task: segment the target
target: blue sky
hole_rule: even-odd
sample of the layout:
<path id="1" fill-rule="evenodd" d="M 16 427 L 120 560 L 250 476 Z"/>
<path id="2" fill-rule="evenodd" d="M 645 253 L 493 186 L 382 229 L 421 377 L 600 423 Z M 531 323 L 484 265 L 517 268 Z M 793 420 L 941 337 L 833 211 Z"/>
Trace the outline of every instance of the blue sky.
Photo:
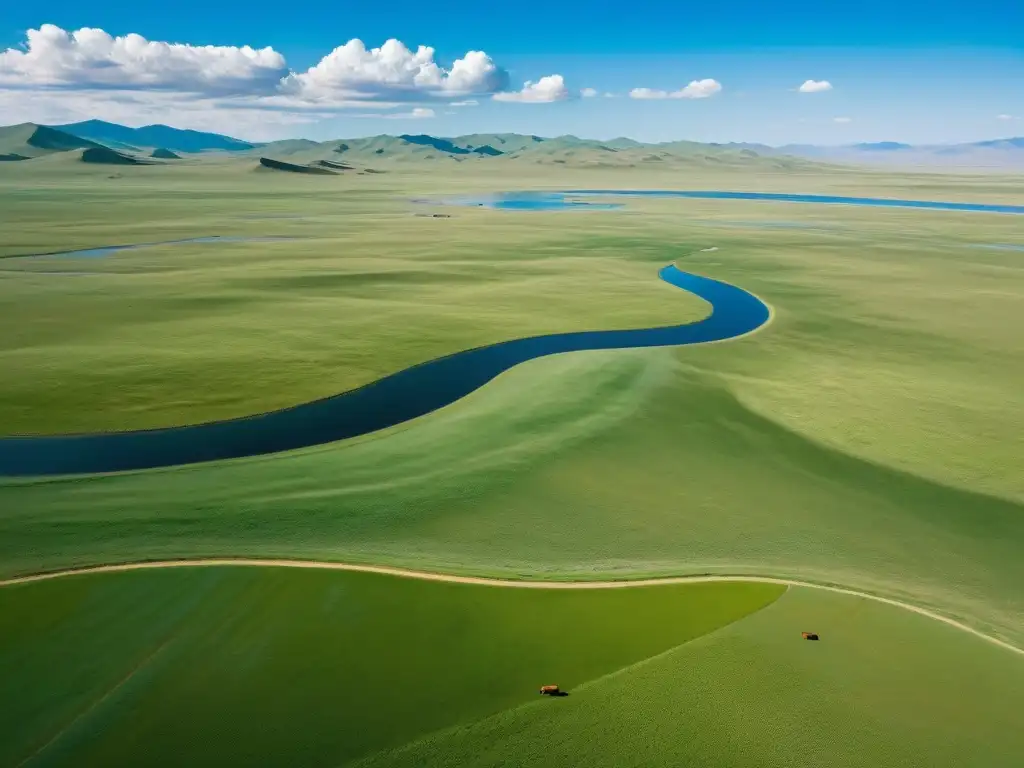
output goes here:
<path id="1" fill-rule="evenodd" d="M 57 122 L 95 116 L 135 124 L 158 122 L 218 130 L 258 139 L 300 136 L 318 139 L 378 133 L 423 132 L 446 135 L 480 131 L 512 131 L 554 135 L 566 133 L 603 138 L 625 135 L 641 139 L 833 144 L 886 140 L 945 143 L 1024 134 L 1024 1 L 830 3 L 749 1 L 696 5 L 673 2 L 596 2 L 474 7 L 404 2 L 354 5 L 308 0 L 289 13 L 280 3 L 175 2 L 172 9 L 140 3 L 50 1 L 44 14 L 27 2 L 0 14 L 0 112 L 5 123 L 26 120 Z M 373 70 L 372 55 L 354 70 L 349 59 L 312 70 L 325 56 L 354 37 L 372 49 L 395 37 L 414 51 L 421 44 L 436 49 L 429 70 L 400 85 Z M 51 35 L 25 58 L 26 33 L 46 23 L 70 33 L 83 27 L 103 29 L 112 39 L 134 33 L 148 40 L 196 45 L 158 67 L 151 52 L 134 60 L 130 49 L 102 39 L 80 45 Z M 218 80 L 199 46 L 217 46 L 230 71 Z M 485 51 L 461 79 L 443 73 L 469 51 Z M 255 64 L 233 52 L 239 46 L 274 49 Z M 690 82 L 716 82 L 697 99 L 681 92 Z M 806 80 L 827 81 L 832 88 L 808 94 L 796 91 Z M 635 88 L 676 94 L 671 98 L 629 98 Z M 524 82 L 561 76 L 523 92 Z M 583 88 L 593 88 L 601 95 L 581 97 Z"/>

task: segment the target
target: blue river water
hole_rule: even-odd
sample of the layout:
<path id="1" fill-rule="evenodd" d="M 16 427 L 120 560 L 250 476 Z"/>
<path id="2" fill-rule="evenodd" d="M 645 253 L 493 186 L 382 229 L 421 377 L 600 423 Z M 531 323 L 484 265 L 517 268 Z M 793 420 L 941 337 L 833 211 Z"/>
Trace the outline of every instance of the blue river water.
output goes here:
<path id="1" fill-rule="evenodd" d="M 1024 251 L 1024 244 L 1005 244 L 999 243 L 997 244 L 980 244 L 976 247 L 990 248 L 989 249 L 1003 250 Z"/>
<path id="2" fill-rule="evenodd" d="M 359 436 L 394 426 L 442 408 L 471 393 L 515 365 L 549 355 L 574 351 L 684 345 L 734 338 L 753 331 L 768 321 L 771 311 L 758 297 L 729 284 L 682 271 L 670 264 L 658 272 L 661 279 L 712 304 L 712 314 L 696 323 L 647 329 L 575 332 L 523 338 L 460 352 L 408 368 L 351 391 L 285 409 L 238 419 L 148 431 L 45 436 L 0 437 L 0 476 L 35 476 L 126 471 L 260 455 L 312 446 Z"/>
<path id="3" fill-rule="evenodd" d="M 575 199 L 565 193 L 557 192 L 550 193 L 525 191 L 521 192 L 498 193 L 479 197 L 456 198 L 445 201 L 450 204 L 465 206 L 485 207 L 506 210 L 555 210 L 559 211 L 576 210 L 610 210 L 622 208 L 622 203 L 594 203 Z M 414 202 L 434 202 L 429 200 L 418 200 Z"/>
<path id="4" fill-rule="evenodd" d="M 563 210 L 595 208 L 599 206 L 575 198 L 596 197 L 671 198 L 738 200 L 909 208 L 952 211 L 1024 214 L 1024 206 L 993 204 L 909 200 L 863 197 L 700 190 L 614 190 L 580 189 L 560 191 L 499 193 L 478 197 L 449 200 L 453 204 L 479 206 L 508 210 Z"/>
<path id="5" fill-rule="evenodd" d="M 101 258 L 122 251 L 139 249 L 158 246 L 204 243 L 272 242 L 282 240 L 291 240 L 296 238 L 284 237 L 255 237 L 233 236 L 207 236 L 174 240 L 98 247 L 94 248 L 18 255 L 9 258 L 61 257 L 76 258 Z"/>

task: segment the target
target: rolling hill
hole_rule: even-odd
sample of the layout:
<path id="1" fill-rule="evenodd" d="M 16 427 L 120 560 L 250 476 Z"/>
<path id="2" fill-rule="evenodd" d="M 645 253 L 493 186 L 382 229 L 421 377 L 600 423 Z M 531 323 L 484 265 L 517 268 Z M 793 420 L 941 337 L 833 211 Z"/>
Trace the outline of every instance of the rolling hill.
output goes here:
<path id="1" fill-rule="evenodd" d="M 264 157 L 260 157 L 257 170 L 266 170 L 315 175 L 335 175 L 331 165 L 323 161 L 316 162 L 306 165 L 295 164 Z"/>
<path id="2" fill-rule="evenodd" d="M 175 128 L 164 125 L 152 125 L 134 128 L 98 120 L 53 126 L 66 133 L 116 148 L 156 147 L 177 152 L 200 152 L 214 150 L 234 152 L 253 149 L 256 144 L 218 134 Z"/>
<path id="3" fill-rule="evenodd" d="M 57 129 L 32 123 L 25 123 L 17 125 L 0 127 L 0 160 L 22 160 L 79 149 L 99 148 L 101 144 L 72 135 Z"/>
<path id="4" fill-rule="evenodd" d="M 809 168 L 821 163 L 958 168 L 1024 168 L 1024 138 L 1018 137 L 949 145 L 913 145 L 892 141 L 868 142 L 839 146 L 794 144 L 775 146 L 753 143 L 702 143 L 684 140 L 648 144 L 624 137 L 607 140 L 587 139 L 569 135 L 547 137 L 509 133 L 476 133 L 445 138 L 426 134 L 383 135 L 317 142 L 309 139 L 288 139 L 266 143 L 249 142 L 223 135 L 156 125 L 134 128 L 98 120 L 89 121 L 48 127 L 29 124 L 0 128 L 0 160 L 20 160 L 58 152 L 101 145 L 119 151 L 159 157 L 151 152 L 229 154 L 265 158 L 304 166 L 340 161 L 365 165 L 371 163 L 515 161 L 519 163 L 602 168 L 668 166 L 694 167 L 747 166 L 782 169 Z"/>
<path id="5" fill-rule="evenodd" d="M 982 168 L 1024 169 L 1024 137 L 1010 138 L 959 144 L 939 145 L 913 145 L 890 141 L 863 143 L 841 146 L 787 145 L 779 147 L 770 147 L 762 145 L 733 145 L 748 148 L 762 155 L 780 155 L 795 156 L 823 162 L 865 165 L 885 165 L 897 167 Z"/>
<path id="6" fill-rule="evenodd" d="M 474 134 L 452 137 L 407 134 L 398 136 L 382 135 L 363 138 L 315 142 L 307 140 L 287 140 L 263 145 L 249 153 L 284 162 L 307 165 L 341 160 L 358 164 L 389 162 L 398 163 L 423 162 L 515 162 L 519 164 L 564 165 L 601 168 L 628 167 L 643 167 L 653 164 L 689 167 L 743 166 L 752 164 L 763 167 L 786 168 L 809 166 L 809 161 L 789 157 L 763 156 L 753 150 L 688 142 L 675 142 L 663 144 L 643 144 L 626 139 L 605 142 L 570 136 L 547 138 L 531 135 L 505 134 Z"/>
<path id="7" fill-rule="evenodd" d="M 98 146 L 85 149 L 81 151 L 80 158 L 80 162 L 109 165 L 143 165 L 148 163 L 146 161 L 122 152 L 107 147 Z"/>

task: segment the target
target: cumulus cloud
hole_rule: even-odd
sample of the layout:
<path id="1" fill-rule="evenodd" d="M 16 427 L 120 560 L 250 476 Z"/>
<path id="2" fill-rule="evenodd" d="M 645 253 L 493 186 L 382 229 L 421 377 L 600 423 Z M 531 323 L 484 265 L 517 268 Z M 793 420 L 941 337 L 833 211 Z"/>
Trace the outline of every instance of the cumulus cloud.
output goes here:
<path id="1" fill-rule="evenodd" d="M 580 95 L 585 98 L 592 98 L 598 96 L 599 92 L 593 88 L 584 88 L 580 90 Z"/>
<path id="2" fill-rule="evenodd" d="M 629 93 L 630 98 L 641 100 L 682 99 L 700 99 L 710 97 L 722 91 L 722 86 L 718 81 L 709 78 L 707 79 L 691 81 L 688 85 L 681 89 L 674 91 L 670 91 L 645 88 L 634 88 Z"/>
<path id="3" fill-rule="evenodd" d="M 507 86 L 509 76 L 483 51 L 470 51 L 446 70 L 436 62 L 434 48 L 420 45 L 414 53 L 399 40 L 391 39 L 378 48 L 368 49 L 361 40 L 353 39 L 333 51 L 305 72 L 291 74 L 281 82 L 282 93 L 315 102 L 328 102 L 339 100 L 405 99 L 428 96 L 462 96 L 497 92 Z"/>
<path id="4" fill-rule="evenodd" d="M 186 127 L 232 131 L 241 126 L 253 126 L 262 136 L 289 124 L 310 122 L 353 108 L 395 109 L 408 104 L 408 112 L 387 112 L 387 117 L 417 119 L 435 116 L 429 106 L 442 103 L 454 108 L 476 106 L 479 98 L 495 96 L 500 100 L 542 103 L 570 98 L 562 77 L 555 74 L 525 85 L 521 91 L 509 92 L 508 74 L 484 51 L 472 50 L 449 64 L 438 61 L 433 48 L 422 46 L 412 49 L 394 38 L 373 49 L 356 38 L 334 49 L 308 70 L 292 71 L 283 55 L 271 48 L 254 49 L 248 46 L 206 46 L 148 40 L 137 33 L 116 37 L 100 29 L 83 28 L 71 32 L 50 24 L 28 31 L 22 45 L 0 50 L 0 110 L 8 121 L 70 122 L 93 117 L 131 124 L 170 122 Z"/>
<path id="5" fill-rule="evenodd" d="M 536 82 L 527 81 L 520 91 L 508 92 L 500 92 L 493 95 L 494 100 L 509 102 L 534 103 L 547 103 L 565 100 L 569 98 L 569 92 L 561 75 L 556 74 L 543 77 Z"/>
<path id="6" fill-rule="evenodd" d="M 816 93 L 829 91 L 833 89 L 832 84 L 828 81 L 825 80 L 819 81 L 808 79 L 796 89 L 801 93 Z"/>
<path id="7" fill-rule="evenodd" d="M 665 99 L 669 98 L 669 92 L 664 90 L 658 90 L 647 88 L 634 88 L 629 93 L 630 98 L 643 100 L 652 99 Z"/>
<path id="8" fill-rule="evenodd" d="M 447 67 L 436 61 L 434 48 L 420 46 L 414 51 L 393 38 L 378 48 L 368 48 L 361 40 L 353 39 L 328 54 L 304 72 L 291 72 L 283 55 L 271 48 L 255 49 L 248 46 L 199 46 L 148 40 L 137 33 L 115 37 L 100 29 L 84 28 L 71 32 L 49 24 L 27 32 L 24 45 L 0 51 L 0 89 L 23 89 L 162 91 L 217 97 L 257 97 L 269 100 L 263 105 L 273 108 L 303 103 L 316 106 L 348 106 L 351 102 L 410 101 L 492 94 L 508 89 L 508 75 L 483 51 L 470 51 Z"/>
<path id="9" fill-rule="evenodd" d="M 852 123 L 852 118 L 845 116 L 840 116 L 838 117 L 834 117 L 833 120 L 836 123 L 843 124 Z"/>
<path id="10" fill-rule="evenodd" d="M 209 94 L 262 93 L 273 91 L 288 71 L 283 55 L 270 48 L 257 50 L 250 47 L 202 46 L 151 41 L 137 34 L 114 37 L 100 29 L 85 28 L 72 32 L 48 24 L 27 32 L 27 41 L 22 49 L 11 48 L 0 52 L 0 86 L 19 88 L 52 88 L 147 89 Z"/>

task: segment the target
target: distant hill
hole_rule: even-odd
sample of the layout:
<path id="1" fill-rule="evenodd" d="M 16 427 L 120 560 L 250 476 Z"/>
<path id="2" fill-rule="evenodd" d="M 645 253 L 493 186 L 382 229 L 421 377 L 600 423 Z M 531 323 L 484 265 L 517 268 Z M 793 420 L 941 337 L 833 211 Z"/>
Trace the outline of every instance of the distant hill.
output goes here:
<path id="1" fill-rule="evenodd" d="M 912 149 L 912 146 L 907 144 L 889 141 L 884 142 L 862 143 L 854 145 L 855 149 L 866 151 L 897 151 L 901 150 Z"/>
<path id="2" fill-rule="evenodd" d="M 133 128 L 98 120 L 90 120 L 83 122 L 54 126 L 54 128 L 69 134 L 116 148 L 126 148 L 155 147 L 177 152 L 191 153 L 215 150 L 233 152 L 251 150 L 258 145 L 223 135 L 175 128 L 164 125 L 155 125 Z"/>
<path id="3" fill-rule="evenodd" d="M 623 137 L 607 140 L 593 140 L 570 135 L 551 137 L 506 133 L 471 134 L 449 137 L 420 134 L 384 135 L 319 142 L 307 139 L 291 139 L 260 144 L 226 136 L 157 125 L 135 128 L 97 120 L 52 127 L 24 124 L 0 129 L 0 161 L 16 161 L 58 152 L 104 146 L 130 157 L 172 160 L 184 154 L 211 152 L 250 156 L 290 164 L 306 170 L 336 172 L 348 169 L 332 166 L 332 162 L 358 166 L 416 163 L 505 163 L 599 167 L 754 167 L 785 169 L 809 168 L 821 163 L 888 165 L 895 167 L 923 167 L 1024 169 L 1024 138 L 1009 138 L 963 144 L 918 146 L 892 141 L 868 142 L 843 146 L 791 145 L 775 146 L 753 143 L 704 143 L 685 141 L 646 143 Z"/>
<path id="4" fill-rule="evenodd" d="M 1024 137 L 1011 138 L 978 142 L 971 146 L 988 148 L 1015 149 L 1024 150 Z"/>
<path id="5" fill-rule="evenodd" d="M 760 154 L 797 156 L 822 162 L 916 168 L 979 168 L 1014 170 L 1024 169 L 1024 138 L 1007 138 L 995 140 L 947 145 L 912 145 L 896 142 L 880 142 L 838 146 L 788 145 L 777 147 L 756 147 Z"/>
<path id="6" fill-rule="evenodd" d="M 325 164 L 315 163 L 307 165 L 303 165 L 276 160 L 265 157 L 260 157 L 258 163 L 258 169 L 276 171 L 314 175 L 336 175 L 335 171 Z"/>
<path id="7" fill-rule="evenodd" d="M 0 159 L 11 160 L 23 160 L 66 151 L 99 147 L 100 145 L 92 141 L 78 137 L 56 129 L 31 123 L 25 123 L 17 125 L 0 127 Z"/>
<path id="8" fill-rule="evenodd" d="M 576 167 L 644 167 L 653 165 L 686 167 L 759 165 L 763 167 L 792 168 L 809 166 L 805 160 L 775 156 L 763 157 L 757 152 L 726 145 L 712 145 L 693 142 L 673 142 L 661 144 L 646 144 L 622 138 L 607 142 L 568 136 L 549 138 L 531 135 L 505 134 L 473 134 L 451 137 L 405 134 L 397 136 L 384 135 L 362 138 L 316 142 L 305 140 L 287 140 L 265 144 L 250 152 L 261 157 L 301 166 L 316 166 L 325 162 L 343 162 L 359 165 L 389 163 L 433 162 L 446 163 L 500 163 L 568 165 Z"/>
<path id="9" fill-rule="evenodd" d="M 105 147 L 96 146 L 82 150 L 80 157 L 81 162 L 89 163 L 119 165 L 139 165 L 148 164 L 144 160 L 125 154 L 116 150 Z"/>

